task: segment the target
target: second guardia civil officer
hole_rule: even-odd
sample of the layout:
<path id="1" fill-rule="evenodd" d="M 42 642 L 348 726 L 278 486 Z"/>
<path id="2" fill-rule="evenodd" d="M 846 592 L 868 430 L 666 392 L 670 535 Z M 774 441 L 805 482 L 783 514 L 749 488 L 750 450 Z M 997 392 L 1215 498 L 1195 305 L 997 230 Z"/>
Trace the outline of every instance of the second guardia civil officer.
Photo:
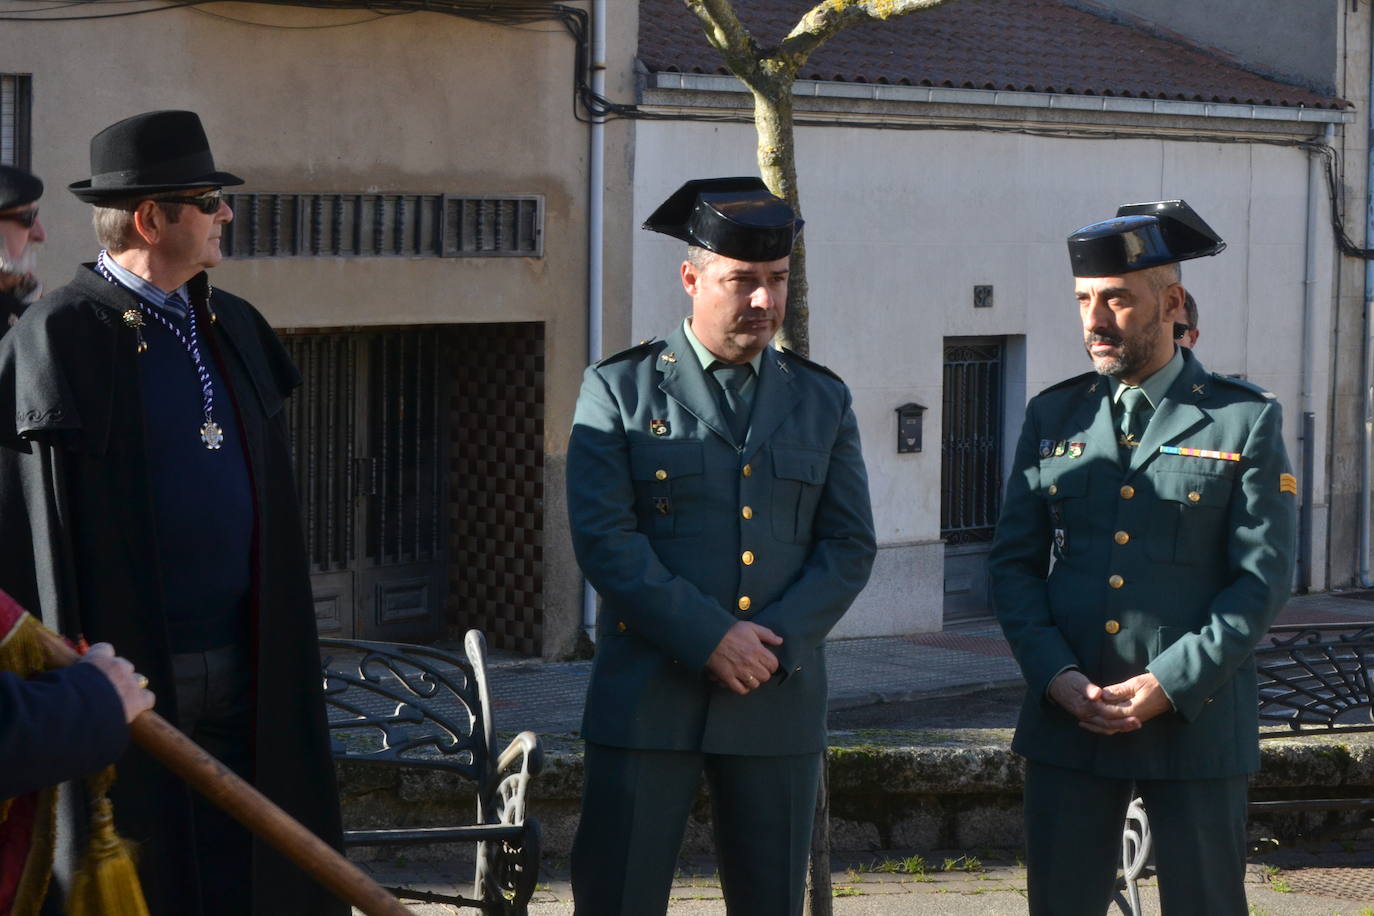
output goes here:
<path id="1" fill-rule="evenodd" d="M 730 914 L 800 915 L 825 727 L 827 693 L 823 641 L 867 581 L 876 548 L 866 476 L 849 389 L 829 370 L 769 344 L 786 314 L 789 256 L 802 222 L 756 178 L 690 181 L 648 219 L 644 227 L 688 242 L 679 277 L 693 313 L 667 337 L 612 356 L 586 370 L 566 462 L 569 509 L 576 557 L 601 598 L 596 655 L 585 710 L 586 791 L 571 863 L 576 912 L 582 916 L 648 916 L 665 911 L 683 832 L 703 771 L 708 779 L 723 893 Z"/>
<path id="2" fill-rule="evenodd" d="M 1247 775 L 1258 768 L 1257 686 L 1252 651 L 1289 595 L 1293 570 L 1296 479 L 1290 474 L 1274 395 L 1246 382 L 1205 371 L 1191 350 L 1173 344 L 1173 325 L 1186 319 L 1179 261 L 1217 254 L 1225 244 L 1184 201 L 1167 201 L 1123 207 L 1117 217 L 1083 227 L 1068 242 L 1084 343 L 1095 370 L 1052 386 L 1029 403 L 989 562 L 996 613 L 1029 685 L 1012 748 L 1028 759 L 1025 804 L 1029 904 L 1032 916 L 1104 916 L 1113 894 L 1124 816 L 1133 793 L 1142 796 L 1151 823 L 1162 911 L 1168 916 L 1244 916 Z"/>

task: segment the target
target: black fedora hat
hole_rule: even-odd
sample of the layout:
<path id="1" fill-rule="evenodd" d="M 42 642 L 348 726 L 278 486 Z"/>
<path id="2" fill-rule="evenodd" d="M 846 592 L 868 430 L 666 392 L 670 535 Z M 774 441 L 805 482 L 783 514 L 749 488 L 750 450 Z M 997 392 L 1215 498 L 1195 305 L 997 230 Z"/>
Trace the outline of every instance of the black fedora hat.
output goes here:
<path id="1" fill-rule="evenodd" d="M 140 114 L 107 127 L 92 138 L 90 148 L 92 178 L 70 184 L 68 188 L 81 200 L 91 203 L 149 193 L 207 186 L 221 187 L 243 185 L 243 180 L 227 172 L 217 171 L 202 124 L 197 114 L 189 111 L 166 110 Z"/>

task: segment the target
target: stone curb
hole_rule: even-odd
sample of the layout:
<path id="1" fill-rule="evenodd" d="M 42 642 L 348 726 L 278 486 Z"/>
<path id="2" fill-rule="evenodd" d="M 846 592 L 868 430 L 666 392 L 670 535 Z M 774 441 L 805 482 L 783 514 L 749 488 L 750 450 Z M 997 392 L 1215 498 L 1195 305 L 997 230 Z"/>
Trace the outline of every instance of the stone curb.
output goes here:
<path id="1" fill-rule="evenodd" d="M 1009 750 L 1010 728 L 883 732 L 884 743 L 832 746 L 829 753 L 833 843 L 835 850 L 1004 848 L 1021 846 L 1021 797 L 1024 775 L 1024 761 Z M 379 767 L 345 761 L 338 766 L 345 822 L 349 828 L 470 823 L 475 808 L 470 784 L 454 774 L 418 767 Z M 1271 739 L 1261 742 L 1261 770 L 1252 781 L 1252 798 L 1370 797 L 1374 792 L 1374 734 L 1363 733 L 1332 740 L 1329 736 Z M 580 806 L 583 761 L 579 750 L 547 752 L 544 771 L 530 783 L 529 810 L 544 826 L 544 854 L 564 857 L 570 848 Z M 1316 811 L 1252 817 L 1252 834 L 1288 842 L 1345 824 L 1360 824 L 1358 813 Z M 697 800 L 683 850 L 686 855 L 710 854 L 709 805 L 703 793 Z"/>

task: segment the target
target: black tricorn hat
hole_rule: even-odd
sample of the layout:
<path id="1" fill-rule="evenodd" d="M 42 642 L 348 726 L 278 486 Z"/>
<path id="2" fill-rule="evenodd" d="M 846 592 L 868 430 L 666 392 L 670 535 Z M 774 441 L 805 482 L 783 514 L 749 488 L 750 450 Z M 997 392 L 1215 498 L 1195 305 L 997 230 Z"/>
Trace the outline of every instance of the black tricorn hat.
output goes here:
<path id="1" fill-rule="evenodd" d="M 1077 277 L 1115 276 L 1165 264 L 1217 254 L 1226 248 L 1226 244 L 1184 200 L 1171 200 L 1123 205 L 1118 209 L 1116 217 L 1080 228 L 1069 236 L 1068 245 L 1073 273 Z"/>
<path id="2" fill-rule="evenodd" d="M 774 261 L 789 255 L 803 224 L 788 203 L 770 193 L 761 179 L 749 177 L 692 180 L 685 183 L 651 214 L 642 228 L 672 236 L 727 257 L 753 262 Z"/>
<path id="3" fill-rule="evenodd" d="M 43 184 L 40 179 L 24 170 L 10 166 L 0 165 L 0 211 L 28 204 L 38 200 L 43 192 Z"/>
<path id="4" fill-rule="evenodd" d="M 244 180 L 216 169 L 206 136 L 198 115 L 189 111 L 166 110 L 144 113 L 118 122 L 95 134 L 90 143 L 91 178 L 67 186 L 81 200 L 91 203 L 149 193 L 207 186 L 220 187 L 242 185 Z"/>

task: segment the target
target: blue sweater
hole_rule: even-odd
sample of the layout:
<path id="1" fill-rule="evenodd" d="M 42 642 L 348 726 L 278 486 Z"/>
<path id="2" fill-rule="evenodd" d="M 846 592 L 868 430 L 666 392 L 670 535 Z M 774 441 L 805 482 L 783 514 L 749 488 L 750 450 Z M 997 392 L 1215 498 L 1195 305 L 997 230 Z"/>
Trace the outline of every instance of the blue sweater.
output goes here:
<path id="1" fill-rule="evenodd" d="M 221 449 L 209 450 L 198 435 L 204 420 L 202 388 L 192 359 L 180 341 L 156 320 L 147 320 L 142 330 L 149 347 L 138 359 L 144 410 L 147 466 L 153 496 L 157 554 L 160 564 L 171 651 L 178 652 L 204 651 L 246 640 L 254 515 L 250 477 L 233 402 L 215 357 L 212 325 L 203 309 L 197 313 L 201 355 L 211 377 L 214 394 L 214 419 L 225 432 Z"/>

